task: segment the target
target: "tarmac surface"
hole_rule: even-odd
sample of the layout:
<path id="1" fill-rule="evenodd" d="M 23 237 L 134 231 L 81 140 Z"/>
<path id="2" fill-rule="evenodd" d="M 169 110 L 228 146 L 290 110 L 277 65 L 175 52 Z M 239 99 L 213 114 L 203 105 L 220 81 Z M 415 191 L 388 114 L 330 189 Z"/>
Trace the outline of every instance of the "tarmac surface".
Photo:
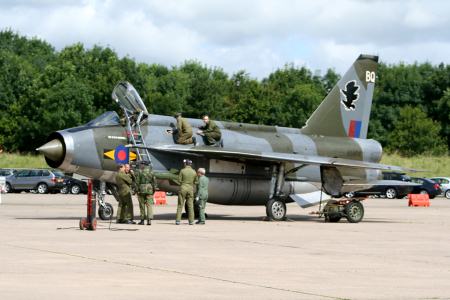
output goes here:
<path id="1" fill-rule="evenodd" d="M 155 207 L 155 219 L 152 226 L 126 225 L 99 220 L 97 231 L 81 231 L 78 227 L 79 218 L 86 215 L 85 195 L 42 195 L 21 193 L 3 195 L 0 207 L 0 299 L 262 299 L 450 299 L 450 200 L 442 198 L 431 200 L 431 207 L 407 207 L 407 200 L 369 199 L 365 201 L 365 218 L 361 223 L 352 224 L 343 219 L 338 223 L 328 223 L 309 213 L 318 207 L 304 210 L 293 204 L 288 204 L 288 222 L 265 222 L 265 207 L 247 207 L 207 205 L 208 219 L 206 225 L 189 226 L 185 219 L 180 227 L 174 225 L 176 197 L 169 197 L 168 205 Z M 106 199 L 116 207 L 116 202 L 110 195 Z M 140 212 L 134 199 L 136 217 Z"/>

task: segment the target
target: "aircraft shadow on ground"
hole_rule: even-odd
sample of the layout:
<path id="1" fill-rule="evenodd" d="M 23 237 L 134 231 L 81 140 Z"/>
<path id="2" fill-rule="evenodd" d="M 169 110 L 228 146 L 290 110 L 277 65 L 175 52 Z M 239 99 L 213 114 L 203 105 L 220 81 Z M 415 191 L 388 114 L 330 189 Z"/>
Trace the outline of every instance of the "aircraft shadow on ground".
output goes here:
<path id="1" fill-rule="evenodd" d="M 207 214 L 207 220 L 232 221 L 245 221 L 262 222 L 266 221 L 267 217 L 263 216 L 239 216 L 220 214 Z M 288 216 L 287 221 L 312 221 L 323 222 L 323 218 L 321 219 L 316 216 L 302 215 L 296 216 Z M 175 217 L 176 217 L 175 213 L 168 213 L 164 214 L 155 214 L 154 220 L 160 220 L 175 221 Z M 182 220 L 187 220 L 183 213 Z M 139 217 L 135 218 L 139 220 Z"/>
<path id="2" fill-rule="evenodd" d="M 221 214 L 208 214 L 207 220 L 230 221 L 242 221 L 263 222 L 267 222 L 267 218 L 264 216 L 237 216 Z M 320 218 L 314 215 L 288 215 L 286 222 L 310 222 L 323 223 L 325 222 L 324 217 Z M 79 221 L 82 216 L 78 217 L 18 217 L 14 219 L 19 220 L 39 220 L 43 221 L 62 220 L 70 220 Z M 175 221 L 176 213 L 166 213 L 164 214 L 155 214 L 154 219 L 156 221 L 160 220 L 171 221 Z M 395 221 L 387 219 L 363 219 L 362 223 L 385 223 L 389 224 L 398 223 L 406 223 L 401 221 Z M 134 221 L 141 219 L 139 216 L 135 216 Z M 115 225 L 116 217 L 112 217 L 112 221 Z M 347 222 L 346 218 L 342 218 L 340 222 Z M 97 218 L 97 221 L 108 222 L 111 220 L 105 220 L 103 221 Z M 187 220 L 187 217 L 183 216 L 181 220 Z"/>

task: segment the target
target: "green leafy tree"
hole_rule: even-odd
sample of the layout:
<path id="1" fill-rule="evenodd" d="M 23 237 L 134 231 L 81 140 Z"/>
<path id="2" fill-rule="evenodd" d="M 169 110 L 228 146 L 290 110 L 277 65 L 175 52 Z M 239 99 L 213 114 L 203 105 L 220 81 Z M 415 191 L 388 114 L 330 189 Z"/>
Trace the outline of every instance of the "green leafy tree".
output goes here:
<path id="1" fill-rule="evenodd" d="M 317 107 L 317 99 L 323 99 L 326 93 L 321 79 L 313 75 L 309 70 L 304 67 L 298 68 L 293 65 L 288 64 L 282 69 L 277 70 L 266 79 L 262 79 L 262 91 L 260 100 L 266 111 L 264 118 L 260 118 L 260 122 L 264 124 L 272 125 L 301 127 L 306 120 L 305 114 L 310 113 Z M 315 107 L 311 109 L 310 104 Z M 311 99 L 312 103 L 307 102 Z"/>
<path id="2" fill-rule="evenodd" d="M 394 130 L 389 135 L 389 140 L 388 149 L 393 152 L 397 152 L 402 155 L 409 156 L 420 154 L 428 154 L 439 155 L 447 153 L 447 148 L 443 140 L 440 136 L 440 125 L 427 117 L 423 110 L 417 107 L 406 106 L 400 110 L 400 115 L 398 119 L 394 124 Z"/>
<path id="3" fill-rule="evenodd" d="M 225 105 L 227 109 L 224 118 L 231 121 L 250 123 L 259 123 L 255 120 L 261 120 L 265 118 L 265 108 L 260 100 L 261 87 L 258 81 L 250 77 L 249 74 L 244 71 L 239 71 L 230 78 L 228 90 L 229 92 L 228 96 L 225 101 Z"/>
<path id="4" fill-rule="evenodd" d="M 168 71 L 163 75 L 154 75 L 148 78 L 147 86 L 149 98 L 151 99 L 152 111 L 157 114 L 168 115 L 172 115 L 176 112 L 185 112 L 185 108 L 190 95 L 190 83 L 188 75 L 178 70 L 174 70 L 170 72 Z"/>
<path id="5" fill-rule="evenodd" d="M 195 61 L 187 61 L 178 69 L 189 77 L 189 92 L 186 104 L 183 108 L 185 115 L 199 118 L 204 114 L 209 114 L 211 118 L 222 119 L 226 114 L 225 105 L 226 96 L 228 92 L 228 76 L 221 68 L 209 68 Z"/>
<path id="6" fill-rule="evenodd" d="M 337 83 L 340 80 L 341 76 L 332 69 L 328 69 L 326 73 L 321 80 L 326 92 L 332 91 L 331 90 Z"/>
<path id="7" fill-rule="evenodd" d="M 438 119 L 442 125 L 442 129 L 441 131 L 445 140 L 446 140 L 447 144 L 450 150 L 450 87 L 449 89 L 448 87 L 443 96 L 439 101 L 437 104 L 437 111 L 439 111 L 438 118 Z"/>

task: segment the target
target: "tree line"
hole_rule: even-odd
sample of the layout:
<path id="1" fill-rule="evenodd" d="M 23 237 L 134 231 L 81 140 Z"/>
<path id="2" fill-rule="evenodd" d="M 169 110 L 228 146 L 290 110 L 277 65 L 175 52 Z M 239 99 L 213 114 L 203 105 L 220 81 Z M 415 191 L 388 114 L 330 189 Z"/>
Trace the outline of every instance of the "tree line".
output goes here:
<path id="1" fill-rule="evenodd" d="M 0 31 L 0 144 L 9 152 L 19 151 L 28 152 L 43 144 L 48 134 L 56 130 L 84 124 L 106 110 L 118 110 L 118 106 L 111 100 L 111 92 L 117 82 L 123 80 L 131 82 L 138 91 L 151 113 L 169 115 L 181 110 L 185 116 L 197 118 L 208 112 L 213 119 L 300 128 L 341 76 L 330 68 L 323 76 L 314 75 L 308 68 L 287 64 L 261 80 L 253 78 L 243 70 L 230 75 L 218 67 L 207 66 L 197 61 L 185 61 L 182 65 L 169 67 L 159 64 L 140 63 L 129 57 L 119 57 L 112 48 L 97 46 L 87 49 L 80 43 L 68 46 L 59 51 L 43 40 L 25 37 L 10 30 Z M 434 65 L 425 63 L 387 65 L 382 62 L 379 66 L 368 136 L 380 141 L 387 150 L 409 156 L 417 154 L 448 154 L 450 142 L 450 66 L 445 64 Z"/>

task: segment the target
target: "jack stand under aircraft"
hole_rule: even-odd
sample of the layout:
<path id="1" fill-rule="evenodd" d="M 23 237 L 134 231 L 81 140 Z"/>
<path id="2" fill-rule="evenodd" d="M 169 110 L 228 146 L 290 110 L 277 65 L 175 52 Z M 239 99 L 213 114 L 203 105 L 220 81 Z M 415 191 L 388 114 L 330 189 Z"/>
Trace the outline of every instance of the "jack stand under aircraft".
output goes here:
<path id="1" fill-rule="evenodd" d="M 95 212 L 96 200 L 95 202 L 96 193 L 93 189 L 93 180 L 89 179 L 88 182 L 87 204 L 87 217 L 80 218 L 79 225 L 80 230 L 92 230 L 92 231 L 96 230 L 97 224 L 97 222 Z"/>

